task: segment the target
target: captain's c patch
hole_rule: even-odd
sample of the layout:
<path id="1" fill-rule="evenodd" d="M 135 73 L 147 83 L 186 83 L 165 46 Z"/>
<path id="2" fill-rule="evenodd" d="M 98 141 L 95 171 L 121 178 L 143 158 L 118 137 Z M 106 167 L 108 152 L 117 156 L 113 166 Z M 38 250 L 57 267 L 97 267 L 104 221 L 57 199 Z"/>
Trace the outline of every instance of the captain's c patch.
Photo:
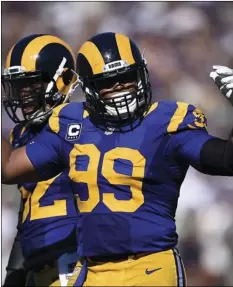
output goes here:
<path id="1" fill-rule="evenodd" d="M 69 141 L 71 141 L 79 139 L 81 133 L 82 125 L 81 123 L 77 123 L 75 124 L 69 124 L 67 130 L 66 138 L 65 139 Z"/>

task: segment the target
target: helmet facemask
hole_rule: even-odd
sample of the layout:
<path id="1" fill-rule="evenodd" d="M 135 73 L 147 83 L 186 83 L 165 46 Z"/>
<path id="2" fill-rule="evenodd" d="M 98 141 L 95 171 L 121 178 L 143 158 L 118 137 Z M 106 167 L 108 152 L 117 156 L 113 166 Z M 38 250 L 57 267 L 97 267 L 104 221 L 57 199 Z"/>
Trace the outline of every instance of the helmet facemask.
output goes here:
<path id="1" fill-rule="evenodd" d="M 117 69 L 107 68 L 119 64 L 117 63 L 109 63 L 106 68 L 107 71 L 101 74 L 94 76 L 90 79 L 83 79 L 83 89 L 86 95 L 86 104 L 92 116 L 93 116 L 105 125 L 105 127 L 114 127 L 116 130 L 128 125 L 132 128 L 134 123 L 137 119 L 141 120 L 145 111 L 147 110 L 151 101 L 151 87 L 145 61 L 140 64 L 128 65 L 124 63 L 121 63 L 121 68 Z M 113 85 L 117 85 L 116 89 Z"/>

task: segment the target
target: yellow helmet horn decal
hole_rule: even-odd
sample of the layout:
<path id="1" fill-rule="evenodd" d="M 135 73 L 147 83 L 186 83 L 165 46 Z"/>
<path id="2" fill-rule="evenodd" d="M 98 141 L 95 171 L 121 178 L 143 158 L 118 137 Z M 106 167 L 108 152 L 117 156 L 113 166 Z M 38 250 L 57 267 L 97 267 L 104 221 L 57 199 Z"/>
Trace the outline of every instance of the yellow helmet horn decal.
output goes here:
<path id="1" fill-rule="evenodd" d="M 133 57 L 132 51 L 129 38 L 121 34 L 116 33 L 115 36 L 119 52 L 120 56 L 122 60 L 126 60 L 129 65 L 136 63 Z"/>
<path id="2" fill-rule="evenodd" d="M 56 43 L 61 44 L 67 48 L 72 55 L 75 64 L 75 57 L 72 50 L 71 49 L 64 41 L 54 36 L 48 35 L 43 35 L 45 36 L 38 37 L 32 40 L 26 47 L 23 54 L 22 55 L 21 62 L 21 66 L 25 66 L 26 71 L 34 71 L 36 68 L 36 64 L 37 56 L 42 49 L 47 45 L 52 43 Z"/>
<path id="3" fill-rule="evenodd" d="M 79 52 L 79 53 L 83 54 L 89 63 L 92 69 L 93 74 L 103 73 L 103 69 L 105 64 L 104 61 L 104 60 L 99 50 L 94 43 L 88 41 L 84 43 Z"/>
<path id="4" fill-rule="evenodd" d="M 7 56 L 6 63 L 5 64 L 5 68 L 9 68 L 10 67 L 11 59 L 12 52 L 15 46 L 16 45 L 14 45 L 9 52 Z"/>

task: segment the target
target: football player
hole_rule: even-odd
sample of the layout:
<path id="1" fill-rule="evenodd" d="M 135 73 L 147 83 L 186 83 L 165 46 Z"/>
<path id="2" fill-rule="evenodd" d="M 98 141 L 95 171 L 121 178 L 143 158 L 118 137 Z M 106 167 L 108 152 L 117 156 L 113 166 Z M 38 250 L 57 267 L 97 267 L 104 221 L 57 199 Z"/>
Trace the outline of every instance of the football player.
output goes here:
<path id="1" fill-rule="evenodd" d="M 74 264 L 77 260 L 76 230 L 77 210 L 67 173 L 65 172 L 49 180 L 37 183 L 31 183 L 27 180 L 18 186 L 22 196 L 22 209 L 19 216 L 18 233 L 13 246 L 8 265 L 6 278 L 4 286 L 30 286 L 66 286 L 67 280 L 66 276 L 72 273 Z M 24 146 L 39 134 L 47 122 L 54 108 L 68 102 L 70 96 L 74 90 L 74 86 L 77 82 L 77 77 L 73 71 L 76 67 L 76 59 L 69 45 L 61 39 L 52 35 L 42 34 L 33 34 L 22 39 L 15 44 L 8 54 L 2 81 L 4 92 L 3 104 L 8 115 L 16 124 L 10 136 L 10 141 L 14 149 Z M 40 151 L 35 151 L 38 155 Z"/>
<path id="2" fill-rule="evenodd" d="M 77 224 L 79 260 L 68 286 L 186 286 L 186 279 L 183 264 L 176 246 L 178 239 L 175 222 L 175 216 L 179 195 L 179 190 L 190 165 L 204 173 L 214 175 L 233 176 L 233 158 L 229 156 L 233 146 L 231 141 L 219 139 L 208 134 L 206 118 L 200 110 L 186 103 L 170 101 L 151 102 L 151 87 L 146 62 L 135 43 L 125 35 L 114 33 L 102 33 L 91 38 L 82 45 L 77 56 L 77 70 L 86 99 L 85 103 L 71 103 L 54 110 L 48 124 L 37 138 L 29 142 L 27 146 L 13 151 L 7 141 L 3 140 L 2 172 L 5 183 L 29 180 L 42 180 L 55 175 L 62 170 L 67 170 L 77 197 L 77 204 L 80 212 Z"/>

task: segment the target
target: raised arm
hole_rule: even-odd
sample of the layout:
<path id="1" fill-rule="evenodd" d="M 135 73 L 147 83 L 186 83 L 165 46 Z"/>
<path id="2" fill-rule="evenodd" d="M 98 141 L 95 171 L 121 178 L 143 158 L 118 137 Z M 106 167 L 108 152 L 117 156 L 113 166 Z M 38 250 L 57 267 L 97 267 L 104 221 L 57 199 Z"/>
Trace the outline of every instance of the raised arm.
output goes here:
<path id="1" fill-rule="evenodd" d="M 177 157 L 181 159 L 189 165 L 193 166 L 194 168 L 203 173 L 211 175 L 228 176 L 233 176 L 233 143 L 231 139 L 225 140 L 218 138 L 212 137 L 202 130 L 192 131 L 188 130 L 172 136 L 171 140 L 174 147 L 176 149 Z"/>
<path id="2" fill-rule="evenodd" d="M 210 76 L 220 91 L 223 96 L 233 105 L 233 69 L 229 68 L 230 67 L 214 65 L 213 67 L 213 71 L 210 72 Z M 225 158 L 225 165 L 230 167 L 233 171 L 233 128 L 229 137 L 228 142 L 226 143 L 225 152 L 224 150 Z"/>
<path id="3" fill-rule="evenodd" d="M 203 113 L 198 109 L 191 105 L 188 105 L 186 114 L 181 124 L 176 129 L 171 131 L 169 145 L 173 155 L 175 153 L 178 161 L 188 166 L 191 165 L 199 171 L 203 173 L 212 175 L 233 176 L 233 150 L 232 133 L 227 141 L 219 138 L 214 137 L 208 134 L 207 127 L 207 122 Z M 178 117 L 173 120 L 180 120 L 179 110 L 176 113 Z"/>

